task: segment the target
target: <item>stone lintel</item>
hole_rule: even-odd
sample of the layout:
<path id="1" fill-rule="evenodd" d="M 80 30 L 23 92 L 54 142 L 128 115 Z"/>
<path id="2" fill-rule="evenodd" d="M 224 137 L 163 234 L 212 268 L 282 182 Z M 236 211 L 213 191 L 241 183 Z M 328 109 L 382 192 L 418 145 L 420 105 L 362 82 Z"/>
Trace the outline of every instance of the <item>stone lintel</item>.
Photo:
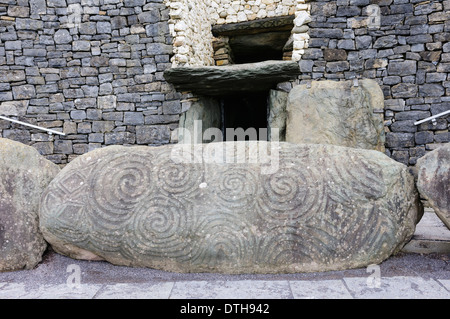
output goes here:
<path id="1" fill-rule="evenodd" d="M 295 15 L 290 15 L 288 16 L 274 17 L 255 20 L 235 23 L 215 25 L 212 28 L 212 32 L 214 36 L 230 36 L 246 34 L 252 34 L 271 31 L 281 31 L 292 30 L 293 26 L 293 22 L 295 18 Z"/>
<path id="2" fill-rule="evenodd" d="M 182 91 L 190 91 L 200 95 L 215 96 L 221 96 L 233 93 L 246 92 L 255 92 L 269 90 L 279 83 L 288 81 L 297 77 L 300 73 L 298 62 L 288 61 L 265 61 L 262 62 L 221 66 L 189 67 L 178 67 L 169 69 L 165 71 L 164 76 L 166 80 L 174 85 L 177 90 Z"/>

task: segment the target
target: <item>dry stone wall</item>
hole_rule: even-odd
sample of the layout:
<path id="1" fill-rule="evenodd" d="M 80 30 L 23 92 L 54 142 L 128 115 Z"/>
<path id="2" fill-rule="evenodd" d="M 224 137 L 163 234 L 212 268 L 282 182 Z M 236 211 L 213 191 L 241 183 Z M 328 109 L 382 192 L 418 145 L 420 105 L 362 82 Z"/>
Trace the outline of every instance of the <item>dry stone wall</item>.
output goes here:
<path id="1" fill-rule="evenodd" d="M 169 10 L 161 0 L 2 0 L 0 4 L 0 113 L 30 123 L 64 132 L 67 136 L 51 136 L 45 133 L 2 121 L 0 129 L 3 137 L 31 144 L 42 154 L 56 163 L 64 164 L 78 155 L 106 145 L 117 144 L 166 144 L 171 142 L 171 131 L 177 127 L 182 108 L 181 94 L 175 91 L 163 78 L 163 71 L 171 66 L 172 38 L 169 29 Z"/>
<path id="2" fill-rule="evenodd" d="M 376 80 L 382 88 L 385 96 L 385 109 L 377 112 L 384 112 L 388 155 L 401 162 L 412 165 L 426 153 L 450 141 L 449 125 L 450 116 L 439 118 L 435 124 L 429 122 L 416 126 L 415 122 L 443 112 L 450 109 L 450 1 L 388 0 L 320 0 L 311 2 L 311 15 L 309 48 L 305 50 L 300 66 L 303 73 L 301 77 L 302 81 L 319 80 L 346 80 L 358 78 L 367 78 Z"/>
<path id="3" fill-rule="evenodd" d="M 296 16 L 293 30 L 294 40 L 292 59 L 298 61 L 307 46 L 309 37 L 305 29 L 297 29 L 310 21 L 309 10 L 310 6 L 306 4 L 306 0 L 258 0 L 252 1 L 242 0 L 238 1 L 222 0 L 199 0 L 195 2 L 187 0 L 164 0 L 170 10 L 170 19 L 169 23 L 171 32 L 174 38 L 174 56 L 171 60 L 174 66 L 210 66 L 215 64 L 213 44 L 214 38 L 211 31 L 211 25 L 230 23 L 236 23 L 268 18 L 292 15 Z"/>
<path id="4" fill-rule="evenodd" d="M 428 152 L 450 141 L 449 117 L 439 118 L 435 125 L 431 122 L 416 126 L 414 122 L 450 109 L 450 1 L 390 0 L 254 0 L 173 1 L 168 0 L 0 0 L 0 113 L 29 123 L 65 132 L 66 136 L 55 136 L 0 120 L 0 136 L 31 145 L 53 162 L 63 164 L 88 151 L 113 144 L 161 145 L 176 142 L 174 131 L 178 126 L 180 115 L 188 109 L 192 95 L 178 92 L 163 78 L 163 72 L 173 66 L 206 66 L 215 64 L 211 26 L 295 14 L 293 54 L 292 59 L 299 62 L 302 73 L 297 81 L 281 84 L 279 88 L 288 91 L 296 84 L 319 80 L 347 80 L 357 78 L 370 78 L 380 83 L 386 99 L 384 107 L 374 111 L 385 116 L 387 154 L 400 162 L 411 165 Z"/>

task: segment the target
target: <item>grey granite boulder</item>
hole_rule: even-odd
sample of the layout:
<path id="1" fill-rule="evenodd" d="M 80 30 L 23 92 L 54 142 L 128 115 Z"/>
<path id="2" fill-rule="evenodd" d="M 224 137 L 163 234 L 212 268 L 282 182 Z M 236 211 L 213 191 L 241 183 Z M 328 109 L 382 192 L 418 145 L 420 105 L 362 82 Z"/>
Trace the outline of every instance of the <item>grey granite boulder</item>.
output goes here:
<path id="1" fill-rule="evenodd" d="M 418 172 L 418 177 L 417 186 L 420 193 L 429 203 L 436 213 L 448 228 L 450 229 L 450 143 L 448 143 L 443 146 L 429 153 L 418 160 L 416 165 Z"/>
<path id="2" fill-rule="evenodd" d="M 194 150 L 191 145 L 171 145 L 159 147 L 133 147 L 113 146 L 96 150 L 79 157 L 67 165 L 48 187 L 42 198 L 40 214 L 41 228 L 46 239 L 57 252 L 74 258 L 87 259 L 103 259 L 118 265 L 145 267 L 178 272 L 259 273 L 287 273 L 338 270 L 361 267 L 381 262 L 397 252 L 408 242 L 422 213 L 413 177 L 405 166 L 389 158 L 380 152 L 326 145 L 298 145 L 287 143 L 253 142 L 227 142 L 196 145 Z"/>
<path id="3" fill-rule="evenodd" d="M 383 118 L 380 114 L 374 114 L 374 110 L 384 110 L 384 95 L 379 85 L 373 80 L 365 79 L 359 81 L 359 86 L 354 86 L 353 81 L 313 81 L 310 88 L 306 84 L 297 86 L 290 92 L 287 105 L 287 119 L 286 142 L 302 144 L 307 143 L 318 144 L 329 144 L 342 146 L 378 150 L 384 153 L 385 136 Z"/>
<path id="4" fill-rule="evenodd" d="M 47 245 L 39 229 L 38 210 L 41 195 L 50 182 L 60 170 L 58 166 L 47 160 L 33 148 L 24 144 L 6 139 L 0 139 L 0 258 L 0 271 L 9 271 L 34 268 L 40 261 Z"/>

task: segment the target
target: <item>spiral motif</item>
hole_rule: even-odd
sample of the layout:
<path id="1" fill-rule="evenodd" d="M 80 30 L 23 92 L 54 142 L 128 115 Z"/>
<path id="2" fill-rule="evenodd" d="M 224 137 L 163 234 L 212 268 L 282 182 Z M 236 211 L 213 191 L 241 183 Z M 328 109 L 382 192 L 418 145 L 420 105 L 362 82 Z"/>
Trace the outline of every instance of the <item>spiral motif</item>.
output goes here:
<path id="1" fill-rule="evenodd" d="M 202 269 L 228 267 L 232 265 L 246 266 L 251 265 L 254 255 L 252 250 L 254 246 L 255 238 L 249 226 L 245 221 L 234 215 L 228 212 L 210 212 L 202 215 L 195 229 L 197 236 L 196 245 L 193 246 L 190 260 L 191 264 Z"/>
<path id="2" fill-rule="evenodd" d="M 248 207 L 253 204 L 258 191 L 258 179 L 253 171 L 246 168 L 237 168 L 229 167 L 229 168 L 215 172 L 209 172 L 207 182 L 208 185 L 214 185 L 213 193 L 219 200 L 223 206 L 231 209 Z"/>
<path id="3" fill-rule="evenodd" d="M 91 191 L 90 202 L 92 213 L 92 222 L 108 231 L 114 231 L 122 228 L 125 222 L 129 219 L 137 205 L 148 197 L 152 189 L 151 168 L 149 159 L 145 157 L 141 156 L 123 154 L 123 155 L 113 157 L 110 161 L 107 157 L 101 161 L 96 169 L 96 174 L 92 174 L 92 178 L 90 182 Z"/>
<path id="4" fill-rule="evenodd" d="M 305 220 L 314 215 L 315 212 L 319 210 L 322 201 L 320 199 L 324 197 L 324 192 L 321 180 L 318 180 L 310 170 L 297 165 L 281 166 L 277 173 L 267 176 L 263 176 L 263 189 L 262 194 L 258 199 L 259 212 L 262 218 L 271 223 L 279 224 L 294 223 L 298 222 L 302 219 Z"/>
<path id="5" fill-rule="evenodd" d="M 203 168 L 201 164 L 189 163 L 178 163 L 172 160 L 170 152 L 161 152 L 156 160 L 156 178 L 159 190 L 163 192 L 166 195 L 181 196 L 188 195 L 198 190 L 199 186 L 202 182 L 203 176 Z"/>
<path id="6" fill-rule="evenodd" d="M 317 235 L 317 231 L 313 228 L 307 227 L 276 226 L 267 231 L 267 236 L 261 238 L 258 244 L 257 263 L 264 265 L 287 266 L 291 264 L 301 264 L 319 262 L 326 262 L 326 257 L 331 255 L 327 244 Z"/>
<path id="7" fill-rule="evenodd" d="M 271 229 L 267 236 L 263 238 L 262 237 L 258 243 L 256 263 L 264 265 L 288 265 L 294 263 L 294 257 L 292 249 L 296 242 L 296 237 L 293 237 L 292 233 L 295 233 L 295 229 L 287 227 L 283 227 L 279 228 L 275 228 Z"/>
<path id="8" fill-rule="evenodd" d="M 179 201 L 175 199 L 162 196 L 157 196 L 145 202 L 146 203 L 139 208 L 129 226 L 130 230 L 126 245 L 128 250 L 132 256 L 160 257 L 164 256 L 181 260 L 187 260 L 189 255 L 190 247 L 188 240 L 190 228 L 190 219 L 184 205 Z"/>

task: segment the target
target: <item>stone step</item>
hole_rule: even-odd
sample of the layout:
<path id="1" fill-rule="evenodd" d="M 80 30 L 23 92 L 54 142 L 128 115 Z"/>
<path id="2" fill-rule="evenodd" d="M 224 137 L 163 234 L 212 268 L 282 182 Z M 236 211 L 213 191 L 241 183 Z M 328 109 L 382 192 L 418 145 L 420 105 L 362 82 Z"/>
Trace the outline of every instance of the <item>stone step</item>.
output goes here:
<path id="1" fill-rule="evenodd" d="M 403 248 L 403 252 L 410 253 L 418 253 L 422 254 L 439 253 L 450 254 L 450 231 L 439 218 L 431 208 L 426 208 L 422 219 L 417 226 L 416 231 L 411 241 Z"/>

